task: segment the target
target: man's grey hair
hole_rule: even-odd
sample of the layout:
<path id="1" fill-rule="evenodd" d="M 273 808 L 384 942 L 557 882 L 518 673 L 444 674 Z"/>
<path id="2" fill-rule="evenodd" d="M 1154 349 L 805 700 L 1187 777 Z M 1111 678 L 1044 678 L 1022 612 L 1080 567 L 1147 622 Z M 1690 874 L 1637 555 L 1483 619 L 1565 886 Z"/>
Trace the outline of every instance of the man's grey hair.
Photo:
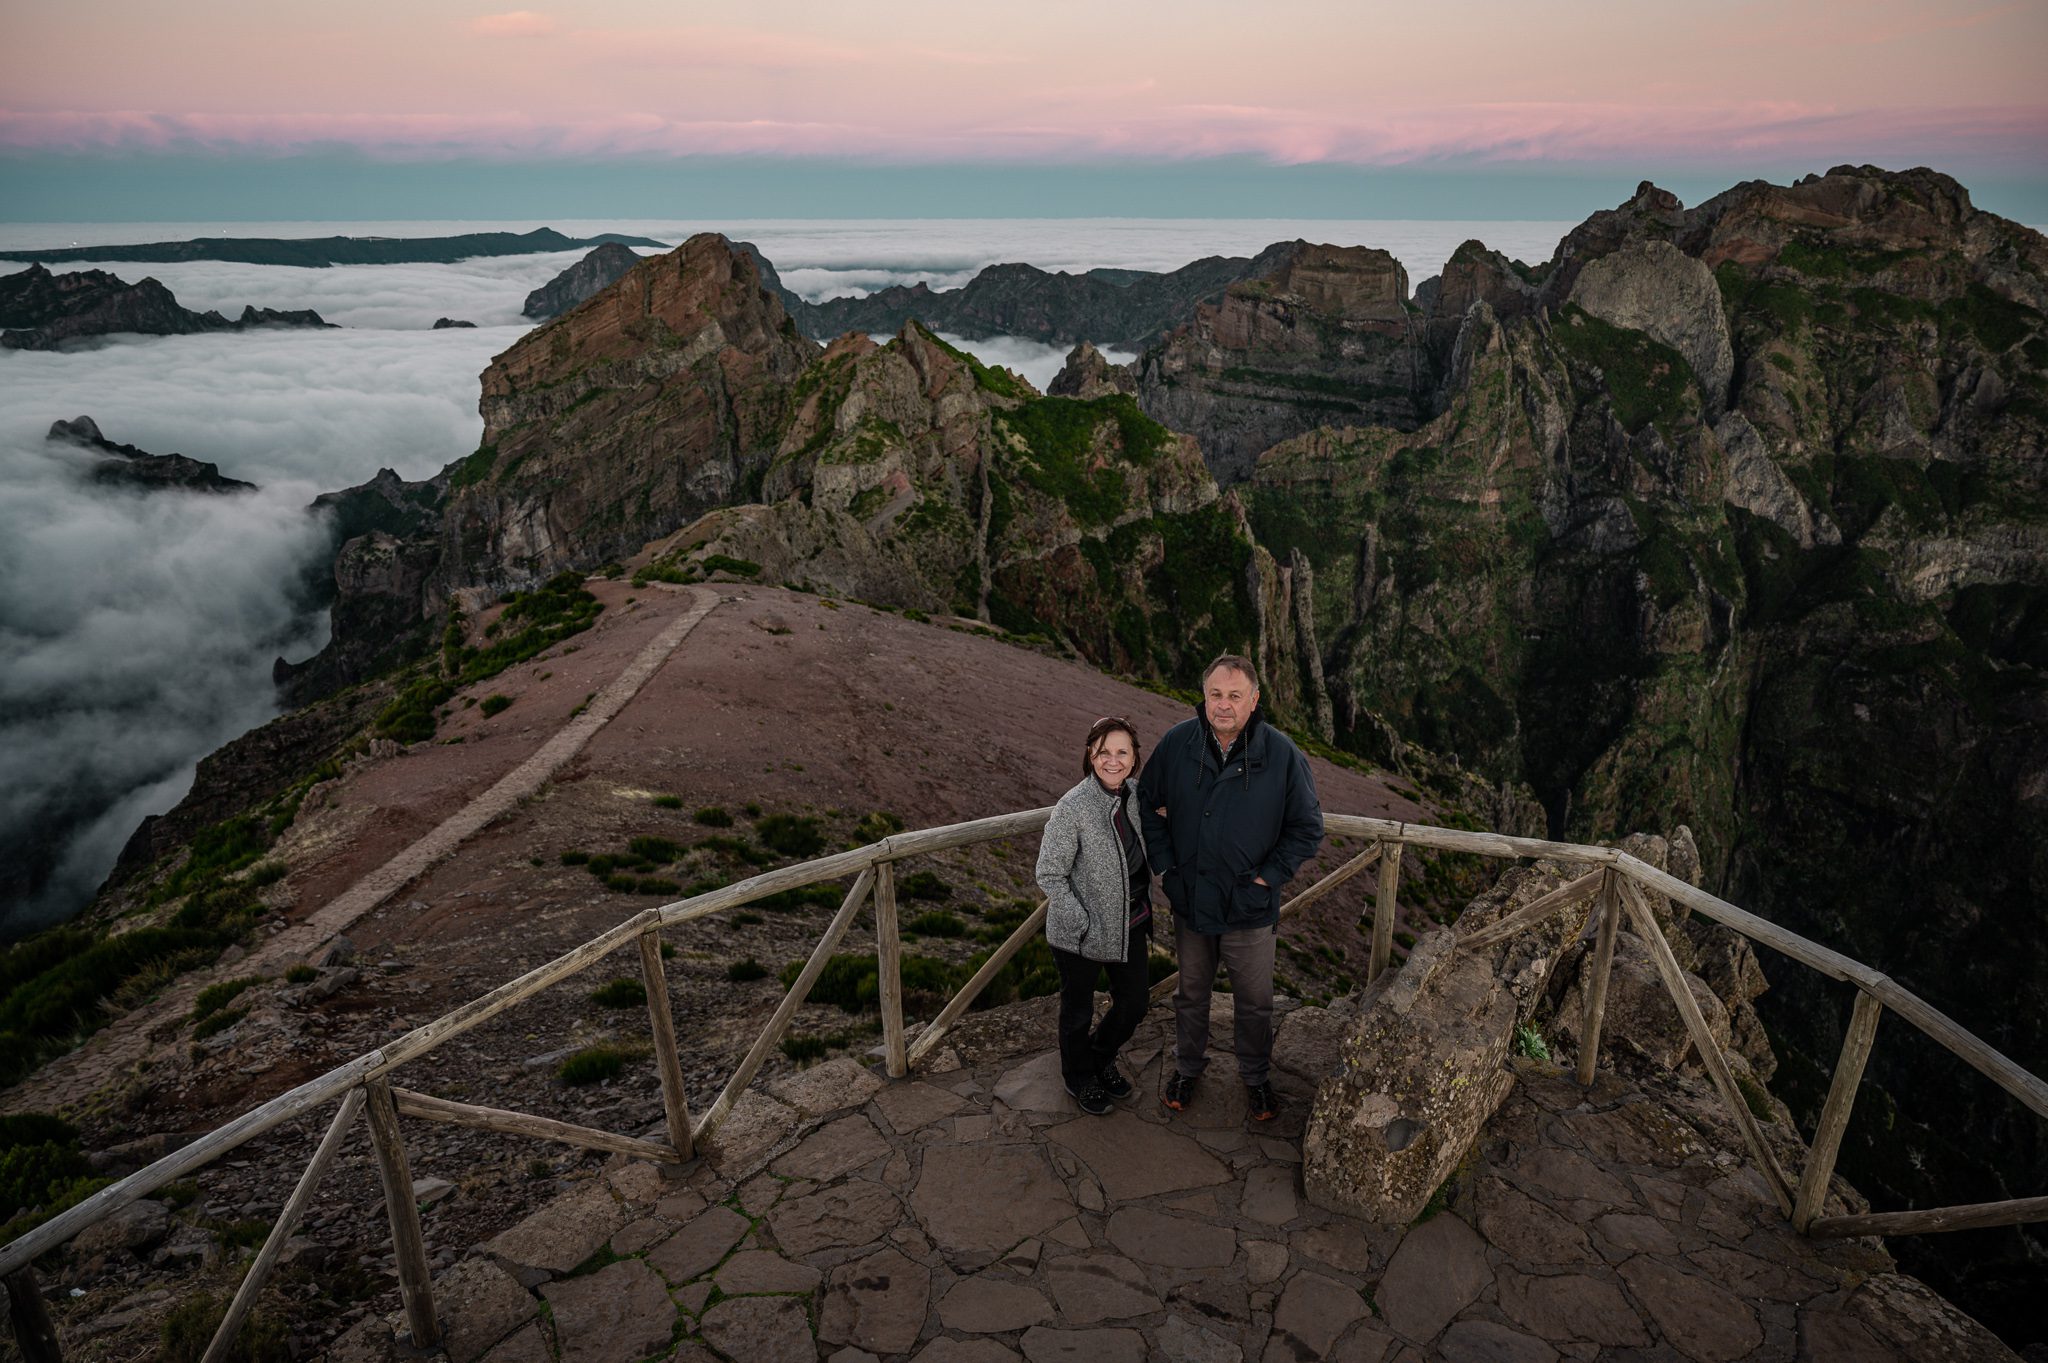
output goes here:
<path id="1" fill-rule="evenodd" d="M 1226 653 L 1218 656 L 1207 665 L 1201 675 L 1201 685 L 1205 691 L 1210 679 L 1216 671 L 1223 669 L 1237 670 L 1249 679 L 1253 690 L 1259 690 L 1258 674 L 1251 660 L 1240 655 Z"/>

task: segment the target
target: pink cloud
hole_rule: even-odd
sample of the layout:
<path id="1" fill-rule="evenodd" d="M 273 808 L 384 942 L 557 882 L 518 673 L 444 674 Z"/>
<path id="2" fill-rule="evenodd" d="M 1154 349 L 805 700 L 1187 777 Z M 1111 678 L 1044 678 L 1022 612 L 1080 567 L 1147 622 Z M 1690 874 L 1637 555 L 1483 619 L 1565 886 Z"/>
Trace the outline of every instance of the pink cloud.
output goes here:
<path id="1" fill-rule="evenodd" d="M 885 107 L 821 102 L 818 112 L 780 117 L 697 117 L 638 111 L 563 120 L 513 112 L 406 114 L 227 114 L 136 111 L 0 111 L 0 146 L 18 149 L 190 149 L 288 152 L 339 144 L 390 157 L 678 155 L 853 156 L 899 161 L 1044 160 L 1250 156 L 1284 164 L 1400 165 L 1439 162 L 1645 161 L 1711 164 L 1733 160 L 1939 162 L 1961 156 L 2037 169 L 2048 141 L 2048 105 L 1902 110 L 1773 103 L 1703 108 L 1653 108 L 1597 103 L 1500 103 L 1379 112 L 1370 118 L 1346 118 L 1303 109 L 1203 103 L 1144 108 L 1142 112 L 1039 108 L 1018 119 L 959 114 L 944 121 Z"/>
<path id="2" fill-rule="evenodd" d="M 470 31 L 479 35 L 502 37 L 537 37 L 555 33 L 557 25 L 553 17 L 533 11 L 520 10 L 477 17 L 469 25 Z"/>

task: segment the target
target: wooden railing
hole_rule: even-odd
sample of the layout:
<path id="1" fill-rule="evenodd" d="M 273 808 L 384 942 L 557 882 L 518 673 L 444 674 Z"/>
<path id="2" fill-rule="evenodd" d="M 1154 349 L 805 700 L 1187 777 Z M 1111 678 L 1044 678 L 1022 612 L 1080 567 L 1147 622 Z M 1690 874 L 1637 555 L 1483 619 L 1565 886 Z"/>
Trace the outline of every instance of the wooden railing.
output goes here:
<path id="1" fill-rule="evenodd" d="M 7 1282 L 18 1342 L 31 1363 L 60 1357 L 29 1265 L 85 1228 L 284 1123 L 336 1101 L 338 1109 L 219 1324 L 203 1363 L 223 1360 L 348 1130 L 362 1114 L 376 1155 L 394 1245 L 402 1302 L 415 1345 L 433 1346 L 441 1335 L 399 1118 L 454 1124 L 665 1162 L 683 1162 L 724 1121 L 778 1043 L 865 903 L 873 902 L 885 1070 L 899 1078 L 928 1056 L 1010 959 L 1038 933 L 1046 911 L 1042 901 L 911 1042 L 904 1025 L 894 867 L 906 858 L 1037 833 L 1052 811 L 1040 809 L 895 835 L 863 847 L 776 870 L 694 897 L 634 914 L 605 933 L 432 1021 L 287 1092 L 53 1217 L 0 1250 L 0 1278 Z M 1625 915 L 1645 942 L 1706 1068 L 1780 1206 L 1802 1233 L 1826 1237 L 1920 1233 L 2048 1220 L 2048 1196 L 1958 1207 L 1834 1217 L 1819 1215 L 1879 1017 L 1888 1007 L 1987 1076 L 2040 1116 L 2048 1117 L 2048 1085 L 1885 976 L 1615 849 L 1345 815 L 1325 815 L 1329 832 L 1365 841 L 1365 848 L 1281 907 L 1289 918 L 1376 864 L 1380 869 L 1373 913 L 1369 977 L 1390 968 L 1404 847 L 1508 859 L 1543 858 L 1589 867 L 1583 875 L 1457 942 L 1460 951 L 1490 948 L 1568 907 L 1594 898 L 1597 924 L 1592 977 L 1585 991 L 1577 1079 L 1594 1080 L 1616 931 Z M 636 946 L 649 1007 L 651 1042 L 663 1095 L 665 1143 L 394 1088 L 395 1070 L 629 945 Z M 1858 990 L 1840 1060 L 1796 1189 L 1766 1144 L 1643 892 L 1655 892 Z M 690 1116 L 661 951 L 661 932 L 780 893 L 849 876 L 854 881 L 795 980 L 710 1107 L 694 1122 Z M 1155 998 L 1174 988 L 1171 975 L 1154 986 Z"/>

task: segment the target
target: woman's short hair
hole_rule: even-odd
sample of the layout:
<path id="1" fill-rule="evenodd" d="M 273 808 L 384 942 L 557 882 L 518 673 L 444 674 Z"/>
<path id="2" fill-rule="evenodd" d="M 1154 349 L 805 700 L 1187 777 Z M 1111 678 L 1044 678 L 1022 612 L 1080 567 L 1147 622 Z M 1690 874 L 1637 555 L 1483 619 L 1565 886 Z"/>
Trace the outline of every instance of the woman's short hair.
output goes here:
<path id="1" fill-rule="evenodd" d="M 1112 733 L 1122 731 L 1129 737 L 1132 748 L 1132 763 L 1134 768 L 1138 765 L 1141 755 L 1139 740 L 1135 728 L 1129 720 L 1119 717 L 1110 716 L 1098 719 L 1090 727 L 1084 742 L 1081 765 L 1082 776 L 1093 775 L 1092 759 L 1102 741 Z"/>

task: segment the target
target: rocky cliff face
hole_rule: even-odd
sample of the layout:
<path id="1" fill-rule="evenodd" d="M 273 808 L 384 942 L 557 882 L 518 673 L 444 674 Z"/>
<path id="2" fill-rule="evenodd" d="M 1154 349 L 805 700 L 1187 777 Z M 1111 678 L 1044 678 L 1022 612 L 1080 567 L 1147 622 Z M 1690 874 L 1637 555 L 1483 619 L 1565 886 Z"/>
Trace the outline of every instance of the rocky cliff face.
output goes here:
<path id="1" fill-rule="evenodd" d="M 1418 320 L 1410 314 L 1406 273 L 1390 254 L 1376 249 L 1295 244 L 1264 275 L 1230 286 L 1216 303 L 1198 305 L 1192 318 L 1138 360 L 1139 399 L 1147 413 L 1168 426 L 1196 435 L 1218 480 L 1229 483 L 1244 480 L 1262 450 L 1323 424 L 1371 424 L 1411 430 L 1428 414 L 1434 381 Z"/>
<path id="2" fill-rule="evenodd" d="M 2048 606 L 2048 326 L 2039 310 L 2048 264 L 2039 235 L 1976 210 L 1944 176 L 1843 168 L 1788 188 L 1745 184 L 1689 212 L 1654 186 L 1567 236 L 1557 259 L 1526 277 L 1467 249 L 1426 300 L 1429 332 L 1443 355 L 1445 410 L 1419 430 L 1342 426 L 1293 437 L 1261 454 L 1243 491 L 1259 543 L 1279 557 L 1298 551 L 1315 568 L 1315 631 L 1340 740 L 1385 755 L 1382 715 L 1400 735 L 1538 789 L 1559 832 L 1597 838 L 1649 818 L 1691 822 L 1717 854 L 1708 881 L 1724 893 L 1897 975 L 2021 1058 L 2048 1055 L 2048 940 L 2021 905 L 2048 902 L 2048 809 L 2037 796 L 2048 764 L 2048 699 L 2040 625 Z M 2048 1179 L 2048 1155 L 2035 1122 L 2009 1120 L 1987 1087 L 1910 1038 L 1880 1052 L 1848 1157 L 1848 1174 L 1884 1203 L 2007 1197 Z M 1764 1009 L 1786 1044 L 1781 1090 L 1809 1114 L 1818 1104 L 1842 1026 L 1843 1005 L 1790 971 Z M 1994 1297 L 2033 1254 L 2014 1231 L 1968 1271 Z M 1987 1316 L 2020 1309 L 2020 1296 L 1970 1299 Z M 1997 1129 L 1996 1153 L 1961 1135 Z"/>
<path id="3" fill-rule="evenodd" d="M 46 439 L 83 448 L 101 457 L 93 464 L 89 475 L 95 482 L 149 489 L 175 489 L 214 494 L 256 491 L 254 484 L 221 475 L 217 465 L 178 454 L 154 455 L 131 444 L 108 441 L 90 416 L 53 422 Z"/>
<path id="4" fill-rule="evenodd" d="M 560 315 L 606 288 L 633 268 L 640 258 L 632 249 L 620 243 L 608 242 L 593 249 L 579 261 L 527 296 L 522 309 L 523 316 L 537 320 L 547 320 Z"/>
<path id="5" fill-rule="evenodd" d="M 259 326 L 330 327 L 312 310 L 286 311 L 248 307 L 232 322 L 216 311 L 196 312 L 180 306 L 171 291 L 151 277 L 131 285 L 109 272 L 94 270 L 55 275 L 38 263 L 0 281 L 0 348 L 52 350 L 69 341 L 116 333 L 171 335 L 246 329 Z"/>

